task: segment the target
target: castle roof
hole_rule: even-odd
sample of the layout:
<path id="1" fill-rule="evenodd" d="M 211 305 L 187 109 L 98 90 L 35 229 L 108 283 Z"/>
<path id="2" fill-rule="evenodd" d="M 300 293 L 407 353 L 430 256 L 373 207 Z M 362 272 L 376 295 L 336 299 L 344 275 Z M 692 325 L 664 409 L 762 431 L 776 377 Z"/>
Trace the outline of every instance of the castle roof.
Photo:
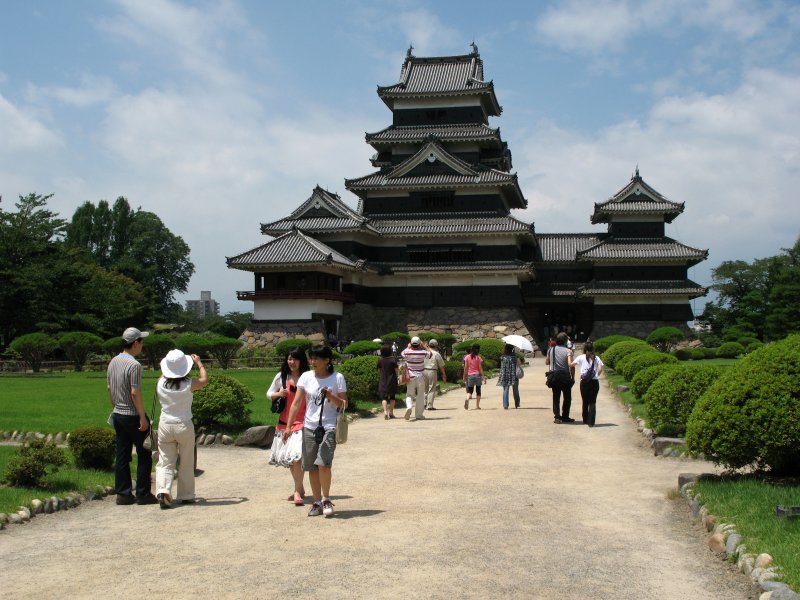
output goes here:
<path id="1" fill-rule="evenodd" d="M 439 57 L 417 57 L 412 54 L 412 48 L 409 49 L 401 69 L 399 82 L 388 86 L 378 86 L 377 90 L 380 98 L 393 110 L 396 99 L 410 98 L 452 97 L 463 96 L 478 96 L 487 115 L 499 116 L 502 111 L 495 94 L 493 81 L 484 81 L 483 64 L 476 47 L 473 43 L 473 51 L 466 55 Z"/>
<path id="2" fill-rule="evenodd" d="M 608 263 L 617 264 L 629 262 L 634 263 L 659 263 L 666 264 L 685 263 L 690 266 L 698 263 L 707 258 L 708 251 L 695 248 L 681 243 L 667 237 L 654 239 L 650 238 L 616 238 L 610 235 L 593 246 L 577 251 L 575 259 L 580 260 L 587 260 L 596 263 Z"/>
<path id="3" fill-rule="evenodd" d="M 399 143 L 422 143 L 432 136 L 446 143 L 459 142 L 477 142 L 488 143 L 490 147 L 502 148 L 503 144 L 500 137 L 500 129 L 491 127 L 482 123 L 463 124 L 427 125 L 401 126 L 392 125 L 375 133 L 369 133 L 365 135 L 366 142 L 378 149 L 382 146 L 393 146 Z"/>
<path id="4" fill-rule="evenodd" d="M 229 268 L 252 271 L 261 270 L 267 265 L 275 265 L 284 268 L 300 267 L 304 268 L 324 266 L 345 270 L 359 270 L 362 266 L 360 261 L 353 261 L 325 244 L 296 229 L 292 230 L 263 245 L 233 257 L 226 258 L 226 262 Z"/>
<path id="5" fill-rule="evenodd" d="M 637 168 L 629 183 L 605 202 L 594 204 L 594 211 L 591 218 L 592 223 L 607 223 L 611 221 L 617 216 L 661 216 L 665 222 L 669 223 L 684 211 L 684 203 L 677 203 L 669 200 L 646 183 L 641 177 Z"/>
<path id="6" fill-rule="evenodd" d="M 578 289 L 578 295 L 584 297 L 593 296 L 626 295 L 640 296 L 644 295 L 675 296 L 694 298 L 704 296 L 708 289 L 690 280 L 686 279 L 681 281 L 675 280 L 612 280 L 605 281 L 597 280 L 581 285 Z"/>

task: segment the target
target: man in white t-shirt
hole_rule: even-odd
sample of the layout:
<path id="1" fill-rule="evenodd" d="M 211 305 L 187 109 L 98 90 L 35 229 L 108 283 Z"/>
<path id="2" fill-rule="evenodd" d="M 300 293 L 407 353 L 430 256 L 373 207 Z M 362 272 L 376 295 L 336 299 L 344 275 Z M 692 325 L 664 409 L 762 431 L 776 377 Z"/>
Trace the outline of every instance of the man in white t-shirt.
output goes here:
<path id="1" fill-rule="evenodd" d="M 401 352 L 401 356 L 405 361 L 405 365 L 410 379 L 407 384 L 406 411 L 404 416 L 405 420 L 420 420 L 425 418 L 423 414 L 425 403 L 426 381 L 424 373 L 425 360 L 431 358 L 431 352 L 418 336 L 413 336 L 408 347 Z M 416 416 L 411 417 L 412 405 Z"/>
<path id="2" fill-rule="evenodd" d="M 436 339 L 432 339 L 427 343 L 431 354 L 431 358 L 426 358 L 424 362 L 424 373 L 426 381 L 425 408 L 429 410 L 435 410 L 433 403 L 436 395 L 437 377 L 437 370 L 441 373 L 443 382 L 447 382 L 446 373 L 444 367 L 444 360 L 437 349 L 438 343 Z"/>

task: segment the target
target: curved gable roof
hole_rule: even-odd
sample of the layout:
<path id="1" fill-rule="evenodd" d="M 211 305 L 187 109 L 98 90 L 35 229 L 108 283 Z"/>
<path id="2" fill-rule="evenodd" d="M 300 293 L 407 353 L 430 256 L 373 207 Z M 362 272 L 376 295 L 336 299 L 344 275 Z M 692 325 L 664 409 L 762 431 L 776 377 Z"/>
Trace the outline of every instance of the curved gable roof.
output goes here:
<path id="1" fill-rule="evenodd" d="M 640 176 L 638 167 L 628 184 L 606 201 L 601 203 L 595 203 L 591 223 L 607 223 L 613 220 L 615 216 L 623 215 L 628 216 L 660 216 L 668 223 L 682 213 L 685 205 L 671 201 L 662 195 L 644 181 Z"/>

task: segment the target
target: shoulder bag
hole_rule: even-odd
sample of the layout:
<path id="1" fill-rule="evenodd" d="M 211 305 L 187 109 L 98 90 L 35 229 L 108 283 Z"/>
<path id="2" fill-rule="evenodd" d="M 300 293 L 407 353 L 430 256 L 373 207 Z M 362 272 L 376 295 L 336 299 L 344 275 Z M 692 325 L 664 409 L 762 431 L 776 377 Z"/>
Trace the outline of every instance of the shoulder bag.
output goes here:
<path id="1" fill-rule="evenodd" d="M 347 443 L 349 422 L 346 416 L 344 408 L 337 410 L 336 429 L 336 444 L 342 444 Z"/>

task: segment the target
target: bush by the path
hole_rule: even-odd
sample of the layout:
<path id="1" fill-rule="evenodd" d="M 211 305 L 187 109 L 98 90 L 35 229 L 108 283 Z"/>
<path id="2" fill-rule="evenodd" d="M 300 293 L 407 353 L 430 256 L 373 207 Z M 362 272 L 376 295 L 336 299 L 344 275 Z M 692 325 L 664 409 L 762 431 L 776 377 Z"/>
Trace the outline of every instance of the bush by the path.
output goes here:
<path id="1" fill-rule="evenodd" d="M 453 360 L 446 360 L 444 366 L 447 377 L 447 381 L 450 383 L 456 383 L 463 378 L 463 369 L 464 365 L 463 361 Z"/>
<path id="2" fill-rule="evenodd" d="M 602 355 L 608 348 L 617 343 L 623 341 L 628 341 L 639 342 L 644 340 L 630 336 L 620 335 L 610 335 L 596 339 L 593 343 L 594 352 L 598 355 Z"/>
<path id="3" fill-rule="evenodd" d="M 701 453 L 716 463 L 734 469 L 755 465 L 782 474 L 800 474 L 800 334 L 795 334 L 775 343 L 763 346 L 728 369 L 700 398 L 688 422 L 686 440 L 690 451 Z"/>
<path id="4" fill-rule="evenodd" d="M 106 427 L 93 427 L 76 428 L 69 436 L 68 445 L 75 459 L 76 467 L 83 468 L 105 470 L 110 470 L 114 467 L 116 448 L 116 435 L 113 429 Z"/>
<path id="5" fill-rule="evenodd" d="M 313 341 L 303 338 L 289 338 L 291 339 L 284 340 L 276 344 L 275 349 L 277 356 L 282 360 L 289 352 L 295 348 L 299 348 L 302 351 L 308 352 L 313 345 Z"/>
<path id="6" fill-rule="evenodd" d="M 507 344 L 500 339 L 486 338 L 481 339 L 476 339 L 466 340 L 455 345 L 453 351 L 468 353 L 473 344 L 478 344 L 480 347 L 480 354 L 484 360 L 484 370 L 493 368 L 499 363 L 501 354 Z"/>
<path id="7" fill-rule="evenodd" d="M 668 352 L 679 342 L 684 339 L 684 333 L 679 329 L 672 326 L 664 326 L 656 329 L 647 336 L 646 342 L 654 347 L 661 352 Z"/>
<path id="8" fill-rule="evenodd" d="M 739 342 L 726 342 L 719 347 L 716 352 L 716 356 L 720 358 L 736 358 L 745 353 L 745 348 Z"/>
<path id="9" fill-rule="evenodd" d="M 664 373 L 654 381 L 644 396 L 650 427 L 660 434 L 669 435 L 680 435 L 685 433 L 688 420 L 697 401 L 701 396 L 723 372 L 719 366 L 689 364 L 678 366 Z"/>
<path id="10" fill-rule="evenodd" d="M 652 366 L 659 364 L 673 364 L 678 362 L 677 358 L 669 354 L 645 351 L 646 352 L 633 352 L 617 363 L 617 372 L 621 373 L 626 380 L 632 381 L 636 374 L 643 369 Z"/>
<path id="11" fill-rule="evenodd" d="M 644 368 L 637 373 L 630 382 L 630 390 L 636 398 L 643 398 L 645 394 L 655 380 L 668 370 L 677 367 L 676 363 L 662 363 Z"/>
<path id="12" fill-rule="evenodd" d="M 246 405 L 255 400 L 255 395 L 245 386 L 233 378 L 218 372 L 212 372 L 209 376 L 209 382 L 206 387 L 194 393 L 192 412 L 196 424 L 212 427 L 219 426 L 227 426 L 239 429 L 246 427 L 249 423 L 250 417 L 250 412 Z"/>
<path id="13" fill-rule="evenodd" d="M 359 340 L 349 344 L 342 350 L 343 354 L 349 354 L 356 356 L 374 355 L 381 348 L 382 344 L 368 340 Z"/>
<path id="14" fill-rule="evenodd" d="M 657 351 L 643 340 L 631 340 L 627 341 L 621 341 L 614 344 L 601 354 L 601 358 L 608 367 L 616 370 L 616 363 L 628 355 L 634 352 L 646 351 L 655 352 Z"/>
<path id="15" fill-rule="evenodd" d="M 347 387 L 348 405 L 348 410 L 355 410 L 360 402 L 378 402 L 379 372 L 377 366 L 380 357 L 373 355 L 367 356 L 358 356 L 345 361 L 338 365 L 337 370 L 344 375 Z"/>
<path id="16" fill-rule="evenodd" d="M 50 469 L 51 473 L 69 462 L 65 451 L 57 446 L 52 442 L 46 442 L 42 440 L 35 439 L 22 444 L 17 453 L 9 462 L 4 476 L 10 485 L 20 487 L 39 487 L 42 479 Z"/>

